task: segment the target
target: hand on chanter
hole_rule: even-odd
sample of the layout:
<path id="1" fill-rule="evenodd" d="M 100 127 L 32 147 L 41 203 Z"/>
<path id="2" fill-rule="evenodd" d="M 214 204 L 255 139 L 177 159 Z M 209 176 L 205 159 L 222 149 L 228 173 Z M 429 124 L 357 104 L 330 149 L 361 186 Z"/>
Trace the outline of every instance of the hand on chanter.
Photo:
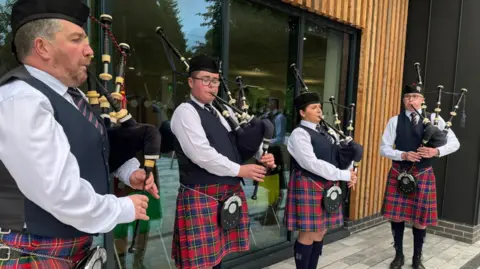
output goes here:
<path id="1" fill-rule="evenodd" d="M 411 151 L 410 152 L 406 152 L 402 153 L 402 160 L 405 160 L 413 162 L 418 162 L 420 161 L 422 157 L 419 153 Z"/>
<path id="2" fill-rule="evenodd" d="M 436 148 L 426 147 L 422 146 L 417 149 L 417 151 L 420 157 L 425 158 L 432 158 L 438 155 L 439 153 L 438 149 Z"/>
<path id="3" fill-rule="evenodd" d="M 276 164 L 275 163 L 273 154 L 270 153 L 265 155 L 260 159 L 260 161 L 265 167 L 273 169 L 276 168 Z"/>
<path id="4" fill-rule="evenodd" d="M 145 190 L 151 194 L 154 198 L 158 199 L 160 198 L 158 189 L 154 181 L 154 177 L 152 172 L 148 178 L 147 180 L 146 177 L 146 173 L 144 169 L 138 169 L 131 174 L 130 179 L 130 184 L 134 189 L 139 190 L 143 190 L 145 179 L 146 181 L 145 186 Z"/>
<path id="5" fill-rule="evenodd" d="M 147 196 L 138 194 L 128 196 L 128 198 L 131 199 L 134 205 L 135 211 L 135 220 L 139 219 L 140 220 L 145 220 L 145 221 L 149 220 L 149 218 L 146 212 L 146 211 L 148 207 L 148 202 L 149 200 Z"/>
<path id="6" fill-rule="evenodd" d="M 354 186 L 357 182 L 357 174 L 354 170 L 353 168 L 351 169 L 350 170 L 351 175 L 350 180 L 347 184 L 348 188 L 350 188 Z"/>
<path id="7" fill-rule="evenodd" d="M 260 165 L 252 164 L 245 164 L 247 165 L 242 165 L 240 166 L 240 170 L 237 176 L 239 177 L 246 178 L 250 178 L 256 181 L 263 182 L 263 178 L 264 178 L 267 171 L 265 167 Z"/>

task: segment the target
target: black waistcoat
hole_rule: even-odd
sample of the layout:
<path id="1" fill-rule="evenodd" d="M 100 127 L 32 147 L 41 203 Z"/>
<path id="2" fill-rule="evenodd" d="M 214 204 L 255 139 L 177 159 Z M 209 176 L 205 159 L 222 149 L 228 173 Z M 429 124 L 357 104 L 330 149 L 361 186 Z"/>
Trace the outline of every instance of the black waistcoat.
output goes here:
<path id="1" fill-rule="evenodd" d="M 398 150 L 406 152 L 411 151 L 416 152 L 422 143 L 422 139 L 424 134 L 424 125 L 421 121 L 414 127 L 410 119 L 406 115 L 404 110 L 398 115 L 398 119 L 396 131 L 395 148 Z M 416 162 L 415 165 L 416 168 L 426 168 L 432 166 L 432 159 L 424 159 L 422 158 L 420 162 Z M 400 164 L 401 168 L 410 168 L 413 164 L 413 162 L 407 161 L 393 161 L 393 163 Z"/>
<path id="2" fill-rule="evenodd" d="M 103 136 L 73 105 L 44 83 L 31 76 L 25 67 L 21 66 L 8 73 L 0 79 L 0 85 L 19 79 L 28 83 L 48 98 L 54 110 L 54 116 L 57 122 L 62 126 L 70 145 L 70 151 L 77 159 L 80 170 L 80 176 L 91 184 L 97 193 L 103 195 L 108 193 L 109 187 L 108 178 L 109 174 L 108 161 L 109 146 L 106 131 Z M 73 227 L 62 223 L 53 216 L 26 198 L 20 191 L 17 184 L 0 161 L 0 228 L 21 231 L 26 223 L 28 233 L 44 236 L 69 238 L 87 235 Z M 35 184 L 35 178 L 31 178 L 33 184 Z M 103 124 L 103 120 L 99 119 L 99 123 Z M 25 169 L 28 169 L 28 164 L 25 164 Z"/>
<path id="3" fill-rule="evenodd" d="M 296 128 L 301 128 L 308 132 L 311 138 L 311 142 L 316 158 L 330 163 L 336 167 L 338 167 L 338 152 L 337 145 L 330 142 L 327 137 L 330 134 L 324 133 L 320 133 L 305 126 L 300 125 Z M 326 179 L 307 170 L 301 167 L 296 160 L 292 157 L 292 162 L 296 170 L 300 170 L 303 176 L 309 177 L 316 181 L 325 181 Z"/>
<path id="4" fill-rule="evenodd" d="M 221 121 L 209 112 L 198 105 L 194 101 L 190 100 L 189 102 L 197 111 L 200 117 L 202 126 L 205 132 L 210 145 L 219 153 L 226 157 L 233 162 L 241 164 L 241 159 L 236 144 L 234 132 L 230 132 L 222 125 Z M 179 166 L 180 182 L 183 184 L 200 184 L 204 185 L 213 184 L 220 184 L 237 185 L 241 180 L 241 178 L 237 177 L 218 176 L 210 173 L 191 161 L 184 153 L 180 144 L 176 138 L 175 140 L 175 151 L 178 160 Z M 201 155 L 202 151 L 197 153 Z"/>

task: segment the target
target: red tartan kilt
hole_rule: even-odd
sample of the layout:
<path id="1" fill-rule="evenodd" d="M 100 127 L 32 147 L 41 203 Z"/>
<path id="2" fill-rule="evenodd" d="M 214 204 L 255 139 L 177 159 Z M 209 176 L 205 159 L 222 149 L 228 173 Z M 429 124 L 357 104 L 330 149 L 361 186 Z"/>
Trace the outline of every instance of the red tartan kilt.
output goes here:
<path id="1" fill-rule="evenodd" d="M 399 174 L 399 164 L 394 164 L 388 176 L 382 210 L 384 217 L 396 221 L 406 221 L 416 223 L 423 226 L 437 226 L 437 204 L 436 193 L 435 176 L 432 168 L 420 169 L 413 169 L 412 174 L 417 180 L 417 192 L 408 195 L 406 195 L 398 191 L 397 186 L 398 182 L 397 177 Z"/>
<path id="2" fill-rule="evenodd" d="M 287 202 L 285 216 L 285 221 L 288 231 L 314 232 L 318 232 L 333 228 L 339 227 L 344 224 L 343 215 L 342 205 L 336 213 L 327 213 L 324 209 L 322 204 L 323 192 L 321 188 L 329 188 L 335 183 L 331 181 L 325 182 L 314 181 L 315 183 L 309 178 L 302 176 L 301 171 L 293 171 L 292 176 L 289 182 L 287 196 Z"/>
<path id="3" fill-rule="evenodd" d="M 227 254 L 235 252 L 246 251 L 249 249 L 249 222 L 247 202 L 243 190 L 239 184 L 235 186 L 217 184 L 208 186 L 194 185 L 187 186 L 195 191 L 180 187 L 177 199 L 177 204 L 172 245 L 172 257 L 175 261 L 177 268 L 187 269 L 208 268 L 212 267 L 219 263 Z M 240 223 L 236 228 L 226 231 L 218 225 L 218 210 L 219 206 L 218 202 L 210 197 L 203 195 L 206 194 L 222 201 L 230 194 L 234 193 L 240 197 L 242 201 L 242 205 L 240 209 L 241 219 Z"/>
<path id="4" fill-rule="evenodd" d="M 0 235 L 0 243 L 13 247 L 21 249 L 25 251 L 45 255 L 62 258 L 76 262 L 82 259 L 91 247 L 92 243 L 92 237 L 88 236 L 68 239 L 43 237 L 29 234 L 12 233 L 8 234 Z M 73 265 L 69 262 L 35 256 L 31 256 L 25 255 L 18 259 L 5 261 L 0 261 L 0 269 L 70 269 Z"/>

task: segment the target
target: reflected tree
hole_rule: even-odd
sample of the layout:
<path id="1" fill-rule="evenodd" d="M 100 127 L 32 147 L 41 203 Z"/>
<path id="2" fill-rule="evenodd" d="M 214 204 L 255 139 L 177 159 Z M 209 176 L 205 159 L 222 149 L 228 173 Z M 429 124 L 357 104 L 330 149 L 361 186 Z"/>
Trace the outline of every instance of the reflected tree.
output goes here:
<path id="1" fill-rule="evenodd" d="M 0 5 L 0 76 L 2 76 L 9 71 L 19 65 L 12 53 L 11 42 L 13 38 L 11 32 L 10 22 L 11 14 L 12 7 L 16 0 L 7 0 L 4 5 Z"/>

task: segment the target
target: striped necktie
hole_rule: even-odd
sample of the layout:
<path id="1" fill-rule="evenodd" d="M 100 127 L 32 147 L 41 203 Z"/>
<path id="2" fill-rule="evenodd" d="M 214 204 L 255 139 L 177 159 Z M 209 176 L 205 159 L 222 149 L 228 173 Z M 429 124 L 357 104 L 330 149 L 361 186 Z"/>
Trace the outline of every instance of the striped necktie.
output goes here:
<path id="1" fill-rule="evenodd" d="M 319 133 L 323 133 L 330 143 L 333 144 L 335 143 L 335 141 L 333 137 L 319 125 L 318 126 L 317 124 L 316 129 Z"/>
<path id="2" fill-rule="evenodd" d="M 204 106 L 206 110 L 212 114 L 217 118 L 218 118 L 218 114 L 217 113 L 213 107 L 213 106 L 209 104 L 205 104 Z"/>
<path id="3" fill-rule="evenodd" d="M 416 112 L 412 112 L 410 116 L 411 116 L 411 122 L 413 126 L 416 126 L 418 122 L 418 120 L 416 116 L 417 116 L 417 113 Z"/>
<path id="4" fill-rule="evenodd" d="M 70 95 L 79 111 L 86 117 L 88 121 L 94 125 L 100 133 L 101 134 L 103 135 L 103 127 L 100 123 L 97 118 L 94 114 L 89 107 L 87 102 L 80 92 L 76 89 L 68 87 L 67 91 Z"/>

